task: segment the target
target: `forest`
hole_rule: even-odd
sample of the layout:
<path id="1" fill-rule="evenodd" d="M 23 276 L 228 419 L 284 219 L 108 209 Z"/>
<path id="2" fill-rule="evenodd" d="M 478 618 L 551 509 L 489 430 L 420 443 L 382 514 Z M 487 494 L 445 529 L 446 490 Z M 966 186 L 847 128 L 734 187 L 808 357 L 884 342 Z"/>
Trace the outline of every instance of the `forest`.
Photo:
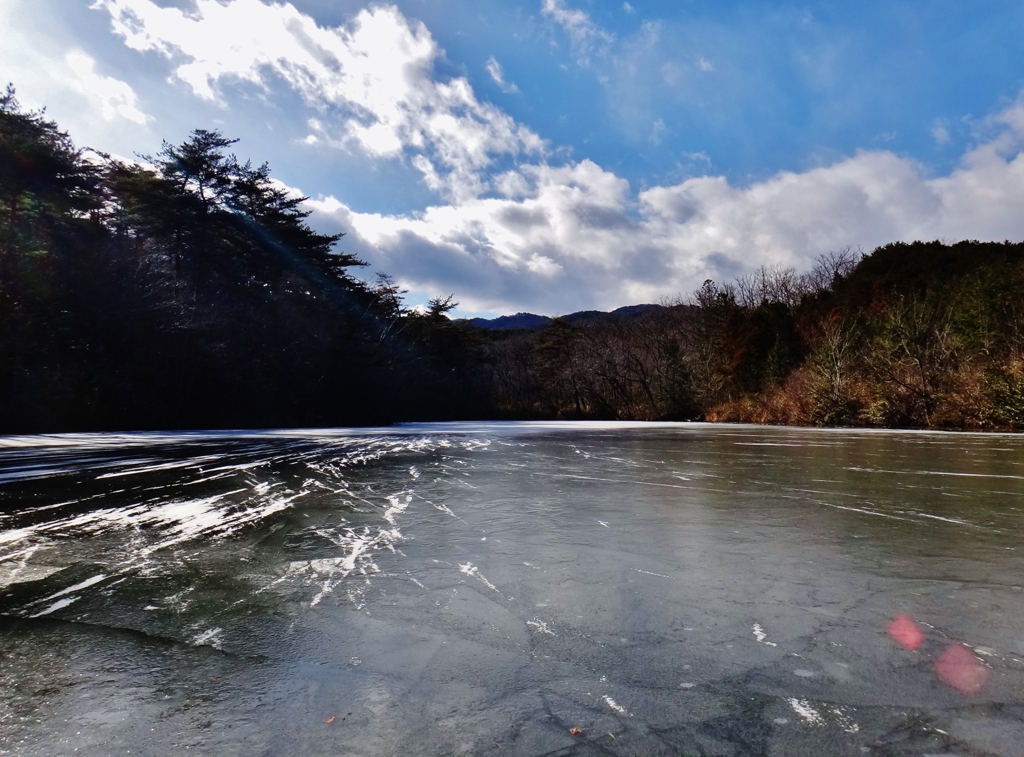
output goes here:
<path id="1" fill-rule="evenodd" d="M 438 296 L 423 310 L 408 309 L 393 278 L 381 273 L 368 282 L 357 275 L 365 262 L 339 249 L 342 236 L 320 234 L 309 226 L 303 198 L 290 195 L 274 182 L 268 165 L 242 161 L 233 154 L 235 142 L 216 131 L 195 130 L 182 145 L 164 144 L 158 153 L 131 163 L 78 147 L 44 113 L 24 111 L 10 86 L 0 98 L 0 433 L 157 429 L 307 427 L 457 419 L 596 419 L 695 420 L 812 425 L 1014 430 L 1024 425 L 1024 242 L 895 242 L 865 254 L 848 250 L 823 252 L 810 272 L 768 266 L 731 282 L 706 281 L 696 292 L 659 305 L 577 321 L 556 318 L 540 329 L 483 329 L 451 318 L 453 297 Z"/>

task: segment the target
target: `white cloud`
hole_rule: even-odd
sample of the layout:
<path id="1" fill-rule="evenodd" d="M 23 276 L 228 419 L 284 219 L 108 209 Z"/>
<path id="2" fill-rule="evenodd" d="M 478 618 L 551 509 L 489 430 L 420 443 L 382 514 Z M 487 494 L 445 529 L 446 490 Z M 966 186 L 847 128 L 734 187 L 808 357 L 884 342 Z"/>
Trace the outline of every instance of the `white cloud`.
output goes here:
<path id="1" fill-rule="evenodd" d="M 383 6 L 360 11 L 347 27 L 324 28 L 289 3 L 267 4 L 258 0 L 197 0 L 191 12 L 159 6 L 150 0 L 97 0 L 92 7 L 109 12 L 115 30 L 133 50 L 159 52 L 176 64 L 174 75 L 202 99 L 223 102 L 222 88 L 229 82 L 246 82 L 268 90 L 276 77 L 285 81 L 309 106 L 325 113 L 310 141 L 354 146 L 373 157 L 392 158 L 414 153 L 428 183 L 455 199 L 464 199 L 487 188 L 480 174 L 499 155 L 543 154 L 543 140 L 493 105 L 478 101 L 465 78 L 438 80 L 433 64 L 441 52 L 424 24 L 406 19 L 395 7 Z M 340 133 L 332 133 L 333 124 L 340 121 Z"/>
<path id="2" fill-rule="evenodd" d="M 567 7 L 563 0 L 542 0 L 542 13 L 551 18 L 567 32 L 570 38 L 571 50 L 579 65 L 588 66 L 592 55 L 604 51 L 614 40 L 614 36 L 598 27 L 584 11 Z"/>
<path id="3" fill-rule="evenodd" d="M 493 80 L 503 92 L 510 94 L 519 93 L 519 88 L 514 83 L 506 81 L 503 69 L 499 62 L 491 55 L 486 64 L 486 69 Z"/>
<path id="4" fill-rule="evenodd" d="M 628 2 L 623 2 L 622 7 L 625 12 L 629 14 L 633 14 L 636 12 L 634 7 Z"/>
<path id="5" fill-rule="evenodd" d="M 318 225 L 347 232 L 343 247 L 393 275 L 417 295 L 454 293 L 465 311 L 504 312 L 527 309 L 552 314 L 587 308 L 611 308 L 692 291 L 708 276 L 727 278 L 765 263 L 806 267 L 816 254 L 851 245 L 869 248 L 889 241 L 939 238 L 1024 239 L 1020 199 L 1024 194 L 1024 100 L 986 121 L 990 136 L 968 152 L 948 176 L 930 179 L 918 165 L 887 150 L 866 151 L 805 172 L 784 172 L 748 186 L 735 186 L 721 176 L 703 176 L 635 192 L 624 179 L 588 160 L 554 166 L 540 138 L 493 105 L 479 102 L 465 78 L 441 79 L 434 69 L 441 52 L 427 29 L 388 6 L 361 11 L 344 27 L 325 29 L 287 3 L 269 5 L 257 0 L 197 0 L 189 14 L 145 0 L 96 0 L 110 14 L 116 31 L 135 49 L 159 52 L 174 63 L 174 76 L 204 99 L 225 101 L 231 81 L 268 89 L 280 80 L 300 94 L 316 115 L 309 120 L 310 142 L 358 149 L 374 158 L 406 158 L 444 200 L 419 212 L 393 215 L 356 212 L 332 196 L 311 202 Z M 561 0 L 544 0 L 544 13 L 567 30 L 579 58 L 609 41 L 584 12 L 567 8 Z M 658 28 L 650 25 L 635 37 L 636 47 L 648 50 Z M 657 138 L 665 127 L 647 119 L 637 133 Z M 110 95 L 111 108 L 131 103 Z"/>
<path id="6" fill-rule="evenodd" d="M 65 61 L 71 71 L 70 82 L 75 89 L 98 104 L 103 118 L 109 122 L 117 118 L 126 119 L 140 125 L 145 125 L 152 118 L 139 109 L 137 97 L 130 85 L 117 79 L 96 73 L 94 59 L 82 51 L 75 50 L 66 54 Z"/>
<path id="7" fill-rule="evenodd" d="M 704 57 L 700 57 L 697 64 L 700 71 L 705 72 L 710 72 L 714 70 L 712 63 L 705 58 Z"/>
<path id="8" fill-rule="evenodd" d="M 103 67 L 94 61 L 92 51 L 87 52 L 68 42 L 67 36 L 55 29 L 46 10 L 38 0 L 0 0 L 0 69 L 0 88 L 11 82 L 16 88 L 18 100 L 26 110 L 46 108 L 46 115 L 70 133 L 78 145 L 87 145 L 108 153 L 130 154 L 152 148 L 153 136 L 147 127 L 151 123 L 139 98 L 128 83 L 102 74 Z"/>
<path id="9" fill-rule="evenodd" d="M 433 207 L 414 215 L 360 214 L 331 198 L 314 202 L 316 218 L 349 231 L 352 248 L 379 268 L 395 272 L 405 287 L 425 293 L 454 292 L 464 312 L 507 312 L 528 309 L 553 315 L 588 308 L 607 309 L 693 291 L 709 276 L 723 280 L 765 264 L 792 265 L 805 270 L 819 253 L 854 245 L 868 250 L 890 241 L 924 239 L 1024 239 L 1024 217 L 1020 212 L 1020 197 L 1024 196 L 1024 129 L 1018 134 L 1016 106 L 1000 115 L 1006 131 L 964 155 L 959 166 L 947 176 L 929 179 L 916 163 L 887 151 L 863 151 L 836 163 L 803 172 L 784 172 L 745 187 L 733 186 L 724 177 L 706 176 L 634 193 L 625 180 L 588 161 L 557 167 L 545 165 L 524 166 L 501 177 L 506 196 Z"/>
<path id="10" fill-rule="evenodd" d="M 1009 128 L 1017 138 L 1024 139 L 1024 93 L 1015 103 L 1000 113 L 993 119 L 996 124 L 1005 126 Z"/>

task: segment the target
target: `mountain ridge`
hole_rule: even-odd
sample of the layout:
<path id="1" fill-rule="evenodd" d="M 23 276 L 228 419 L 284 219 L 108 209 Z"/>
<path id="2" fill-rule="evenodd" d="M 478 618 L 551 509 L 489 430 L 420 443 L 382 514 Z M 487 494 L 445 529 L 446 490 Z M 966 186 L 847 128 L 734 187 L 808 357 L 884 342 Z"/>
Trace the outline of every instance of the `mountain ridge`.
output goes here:
<path id="1" fill-rule="evenodd" d="M 631 317 L 662 308 L 665 306 L 654 304 L 638 304 L 621 307 L 611 311 L 583 310 L 555 317 L 524 312 L 501 316 L 491 319 L 480 318 L 460 319 L 460 322 L 479 328 L 493 330 L 539 330 L 556 320 L 563 320 L 572 324 L 577 324 Z"/>

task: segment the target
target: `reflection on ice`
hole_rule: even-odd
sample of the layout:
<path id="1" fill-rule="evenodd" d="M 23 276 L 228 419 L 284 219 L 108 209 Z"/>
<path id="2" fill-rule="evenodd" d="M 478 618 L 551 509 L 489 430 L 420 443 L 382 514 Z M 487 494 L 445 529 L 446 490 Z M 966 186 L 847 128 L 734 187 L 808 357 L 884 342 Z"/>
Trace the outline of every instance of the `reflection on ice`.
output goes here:
<path id="1" fill-rule="evenodd" d="M 251 559 L 232 538 L 262 527 L 268 531 L 258 540 L 275 539 L 298 503 L 307 502 L 303 518 L 325 507 L 337 517 L 310 527 L 307 532 L 320 540 L 320 556 L 291 560 L 282 577 L 243 572 L 234 581 L 255 582 L 248 596 L 214 610 L 214 616 L 260 598 L 268 589 L 308 591 L 306 603 L 315 607 L 351 574 L 365 576 L 381 572 L 374 560 L 380 549 L 392 552 L 403 537 L 396 524 L 413 500 L 413 492 L 407 488 L 382 496 L 368 486 L 353 486 L 351 474 L 388 456 L 428 453 L 454 444 L 446 439 L 328 432 L 305 436 L 274 432 L 233 435 L 204 434 L 76 435 L 3 439 L 0 445 L 8 451 L 0 462 L 0 586 L 26 586 L 8 600 L 3 614 L 28 618 L 51 616 L 91 618 L 125 587 L 114 588 L 119 581 L 131 577 L 137 589 L 140 579 L 168 576 L 223 544 L 244 564 Z M 188 631 L 198 605 L 189 596 L 194 584 L 172 596 L 151 595 L 142 605 L 148 613 L 169 611 L 183 616 L 180 631 L 165 630 L 193 643 L 218 645 L 222 631 Z M 70 570 L 67 586 L 53 585 L 58 573 L 76 564 L 101 566 L 104 572 L 82 581 L 78 570 Z M 39 596 L 29 588 L 37 584 L 51 592 Z M 82 495 L 71 499 L 59 495 L 71 489 Z M 471 449 L 486 448 L 486 443 L 473 440 Z M 45 502 L 50 491 L 57 493 L 57 502 Z M 59 457 L 59 467 L 46 463 Z"/>

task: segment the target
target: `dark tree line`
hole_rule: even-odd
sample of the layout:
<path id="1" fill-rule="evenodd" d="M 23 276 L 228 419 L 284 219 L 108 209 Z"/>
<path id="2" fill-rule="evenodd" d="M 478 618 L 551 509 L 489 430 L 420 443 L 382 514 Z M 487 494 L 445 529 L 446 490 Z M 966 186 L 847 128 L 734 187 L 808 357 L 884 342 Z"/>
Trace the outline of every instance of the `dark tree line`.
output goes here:
<path id="1" fill-rule="evenodd" d="M 0 103 L 0 432 L 113 428 L 254 427 L 377 423 L 421 417 L 449 418 L 479 412 L 480 399 L 466 387 L 466 371 L 450 369 L 455 340 L 446 313 L 453 303 L 439 299 L 426 315 L 406 311 L 398 288 L 385 276 L 368 285 L 351 274 L 363 262 L 334 248 L 341 235 L 322 235 L 309 228 L 302 198 L 291 196 L 274 184 L 268 166 L 240 162 L 230 151 L 235 142 L 214 131 L 196 130 L 182 146 L 164 144 L 160 153 L 135 165 L 81 150 L 43 114 L 23 112 L 9 87 Z"/>
<path id="2" fill-rule="evenodd" d="M 407 310 L 394 280 L 382 274 L 369 284 L 353 274 L 364 262 L 336 248 L 342 236 L 320 234 L 309 227 L 303 199 L 280 190 L 266 164 L 243 163 L 230 152 L 236 143 L 214 131 L 197 130 L 181 145 L 164 144 L 159 153 L 132 164 L 80 149 L 43 114 L 22 111 L 10 87 L 0 98 L 0 433 L 101 429 L 317 426 L 460 418 L 698 419 L 798 424 L 1019 429 L 1024 423 L 1024 244 L 978 242 L 890 244 L 865 256 L 847 251 L 823 255 L 811 272 L 766 267 L 728 284 L 708 281 L 687 300 L 573 321 L 558 319 L 537 331 L 486 331 L 449 318 L 452 298 L 436 298 L 423 313 Z"/>

